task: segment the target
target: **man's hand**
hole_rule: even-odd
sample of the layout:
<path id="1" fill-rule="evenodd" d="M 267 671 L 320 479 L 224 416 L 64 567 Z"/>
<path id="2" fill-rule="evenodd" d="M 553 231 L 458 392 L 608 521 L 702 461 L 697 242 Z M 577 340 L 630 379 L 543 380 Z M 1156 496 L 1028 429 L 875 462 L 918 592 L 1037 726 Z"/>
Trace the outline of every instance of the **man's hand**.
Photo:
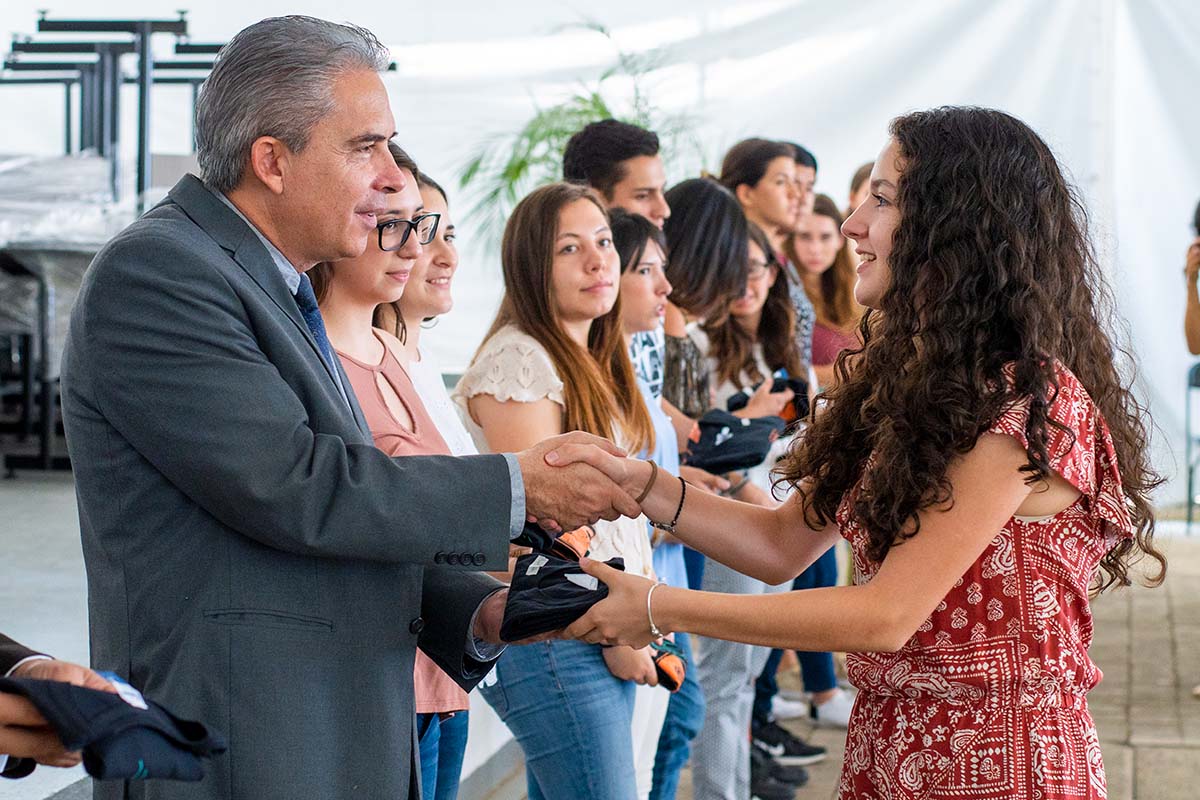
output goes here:
<path id="1" fill-rule="evenodd" d="M 18 758 L 31 758 L 41 764 L 57 767 L 70 767 L 80 763 L 80 753 L 68 751 L 44 718 L 26 698 L 0 692 L 0 752 Z M 91 670 L 76 664 L 53 660 L 40 659 L 26 662 L 13 672 L 12 677 L 59 681 L 98 690 L 115 692 L 115 687 Z"/>
<path id="2" fill-rule="evenodd" d="M 546 439 L 536 446 L 516 454 L 525 486 L 527 514 L 547 528 L 568 530 L 593 523 L 600 519 L 613 520 L 622 516 L 637 517 L 641 511 L 627 492 L 599 470 L 584 462 L 583 458 L 573 459 L 572 463 L 559 467 L 551 466 L 546 459 L 547 453 L 569 444 L 577 450 L 613 458 L 625 457 L 625 452 L 603 438 L 580 432 L 574 432 Z"/>
<path id="3" fill-rule="evenodd" d="M 505 588 L 495 592 L 487 597 L 480 606 L 476 615 L 473 635 L 477 638 L 492 644 L 526 644 L 560 638 L 561 631 L 554 631 L 513 642 L 508 642 L 502 639 L 500 633 L 504 612 L 507 602 L 509 590 Z"/>

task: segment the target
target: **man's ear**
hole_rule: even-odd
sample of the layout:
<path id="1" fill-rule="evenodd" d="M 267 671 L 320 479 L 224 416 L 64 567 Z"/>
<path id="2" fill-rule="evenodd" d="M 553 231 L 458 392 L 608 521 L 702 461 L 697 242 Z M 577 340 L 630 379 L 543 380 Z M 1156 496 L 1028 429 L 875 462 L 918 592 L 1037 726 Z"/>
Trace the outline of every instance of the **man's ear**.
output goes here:
<path id="1" fill-rule="evenodd" d="M 285 176 L 288 170 L 291 152 L 281 140 L 270 136 L 261 136 L 252 143 L 250 157 L 250 169 L 255 176 L 268 190 L 277 195 L 282 194 Z"/>

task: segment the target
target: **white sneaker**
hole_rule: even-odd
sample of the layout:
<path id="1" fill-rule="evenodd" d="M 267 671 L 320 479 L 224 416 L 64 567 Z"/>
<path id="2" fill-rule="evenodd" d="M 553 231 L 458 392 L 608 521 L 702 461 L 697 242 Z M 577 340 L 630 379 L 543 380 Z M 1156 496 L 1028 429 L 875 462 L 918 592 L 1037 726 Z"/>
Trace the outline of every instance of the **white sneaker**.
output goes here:
<path id="1" fill-rule="evenodd" d="M 772 700 L 772 714 L 775 719 L 780 719 L 784 720 L 801 718 L 810 713 L 808 704 L 801 701 L 787 699 L 777 694 Z"/>
<path id="2" fill-rule="evenodd" d="M 847 728 L 854 702 L 854 696 L 849 692 L 839 688 L 831 698 L 820 704 L 811 704 L 810 715 L 818 727 L 830 727 Z"/>

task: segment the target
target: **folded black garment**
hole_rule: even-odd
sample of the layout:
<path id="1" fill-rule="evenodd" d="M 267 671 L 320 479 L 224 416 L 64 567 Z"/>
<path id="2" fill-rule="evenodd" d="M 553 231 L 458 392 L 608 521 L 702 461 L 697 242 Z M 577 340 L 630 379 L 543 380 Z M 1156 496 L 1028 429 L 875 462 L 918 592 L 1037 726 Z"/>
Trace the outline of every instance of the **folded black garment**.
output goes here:
<path id="1" fill-rule="evenodd" d="M 772 388 L 772 392 L 780 392 L 786 388 L 792 390 L 795 395 L 792 400 L 779 415 L 789 424 L 797 420 L 804 419 L 808 415 L 810 408 L 808 392 L 808 382 L 804 379 L 792 377 L 774 377 Z M 741 391 L 732 395 L 727 399 L 726 406 L 728 411 L 735 412 L 746 406 L 749 401 L 750 393 L 757 389 L 757 384 L 748 391 Z"/>
<path id="2" fill-rule="evenodd" d="M 533 553 L 517 558 L 500 631 L 501 638 L 506 641 L 516 641 L 567 627 L 608 594 L 608 587 L 602 582 L 584 572 L 577 561 L 562 559 L 546 553 Z M 618 557 L 605 562 L 610 566 L 623 571 L 625 562 Z"/>
<path id="3" fill-rule="evenodd" d="M 513 544 L 531 548 L 537 552 L 551 554 L 563 559 L 576 561 L 587 555 L 591 539 L 594 535 L 594 530 L 588 525 L 556 535 L 544 530 L 535 523 L 526 522 L 521 534 L 512 540 Z"/>
<path id="4" fill-rule="evenodd" d="M 222 737 L 198 722 L 180 719 L 155 702 L 146 699 L 146 709 L 131 705 L 116 694 L 75 686 L 64 682 L 30 679 L 0 678 L 0 692 L 25 696 L 46 719 L 69 750 L 81 750 L 86 771 L 95 779 L 168 779 L 199 782 L 204 774 L 201 760 L 228 749 Z"/>
<path id="5" fill-rule="evenodd" d="M 685 463 L 715 474 L 719 474 L 746 469 L 759 465 L 767 458 L 771 445 L 785 429 L 787 423 L 779 417 L 772 416 L 748 419 L 743 419 L 718 409 L 712 409 L 704 414 L 698 422 L 687 444 Z"/>

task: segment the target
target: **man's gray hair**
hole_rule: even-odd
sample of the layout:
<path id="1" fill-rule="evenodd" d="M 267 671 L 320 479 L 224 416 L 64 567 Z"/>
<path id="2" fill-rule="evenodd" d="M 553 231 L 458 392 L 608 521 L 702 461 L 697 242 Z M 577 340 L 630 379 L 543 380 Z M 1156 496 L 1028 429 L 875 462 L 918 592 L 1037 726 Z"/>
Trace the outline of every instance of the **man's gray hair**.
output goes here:
<path id="1" fill-rule="evenodd" d="M 198 161 L 204 181 L 212 189 L 226 193 L 238 185 L 247 167 L 252 143 L 261 136 L 276 137 L 297 153 L 307 145 L 314 126 L 334 108 L 333 83 L 340 74 L 353 70 L 385 70 L 390 55 L 371 32 L 363 28 L 304 16 L 286 16 L 265 19 L 240 31 L 218 54 L 211 74 L 204 83 L 198 99 L 195 136 Z"/>

